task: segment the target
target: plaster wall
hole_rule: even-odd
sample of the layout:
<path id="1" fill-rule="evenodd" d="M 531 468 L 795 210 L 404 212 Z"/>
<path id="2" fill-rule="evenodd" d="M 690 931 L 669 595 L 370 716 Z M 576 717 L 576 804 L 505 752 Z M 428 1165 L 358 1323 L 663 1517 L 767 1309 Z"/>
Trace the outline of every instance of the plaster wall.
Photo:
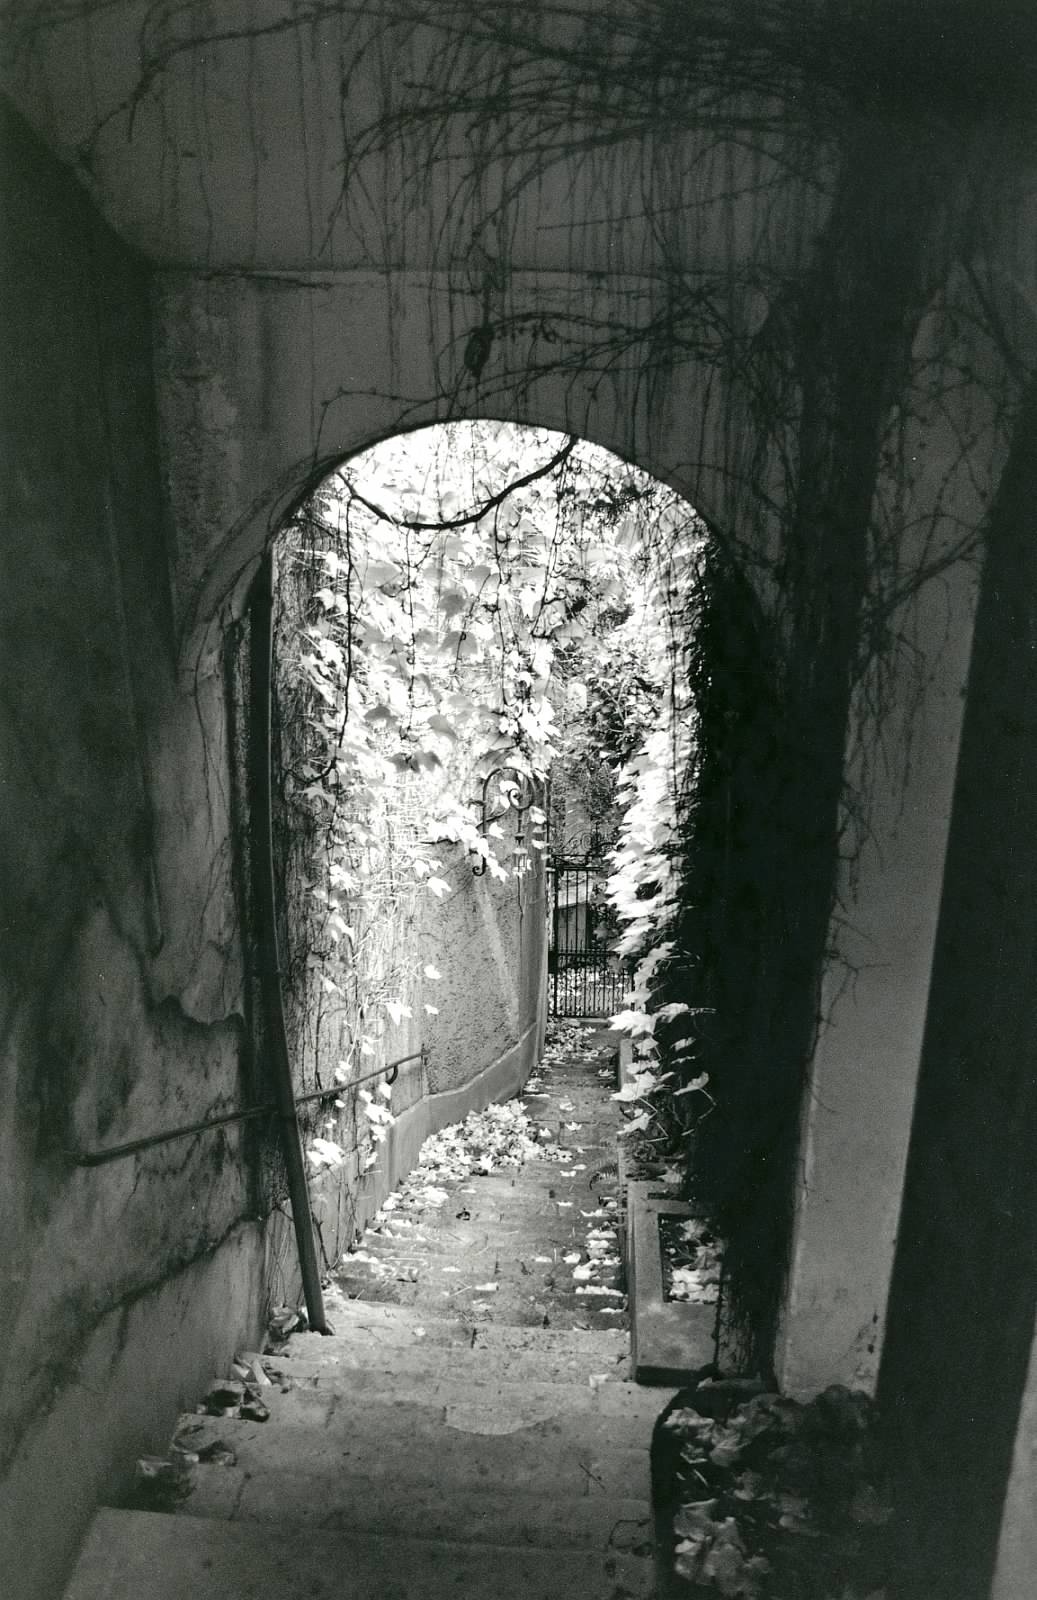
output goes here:
<path id="1" fill-rule="evenodd" d="M 647 385 L 637 363 L 611 362 L 607 382 L 565 332 L 568 321 L 637 326 L 659 309 L 651 281 L 577 273 L 515 273 L 499 316 L 518 318 L 525 333 L 496 343 L 477 382 L 462 364 L 464 345 L 482 315 L 478 296 L 443 274 L 400 269 L 391 278 L 364 272 L 246 275 L 160 274 L 156 303 L 156 367 L 163 447 L 163 473 L 171 519 L 177 624 L 189 668 L 213 646 L 212 619 L 239 612 L 259 554 L 287 511 L 342 460 L 385 437 L 442 420 L 486 416 L 577 433 L 619 454 L 674 488 L 720 528 L 747 527 L 766 545 L 779 495 L 778 480 L 752 490 L 748 462 L 760 442 L 744 416 L 735 373 L 689 360 Z M 752 295 L 732 288 L 730 316 L 753 322 Z"/>
<path id="2" fill-rule="evenodd" d="M 1037 914 L 1037 599 L 1033 509 L 1037 488 L 1037 384 L 1030 383 L 990 517 L 926 1030 L 910 1145 L 879 1390 L 908 1533 L 898 1571 L 905 1600 L 926 1600 L 934 1592 L 965 1600 L 989 1593 L 999 1550 L 1025 1549 L 1033 1532 L 1020 1518 L 1025 1506 L 1027 1458 L 1032 1465 L 1032 1393 L 1027 1391 L 1037 1299 L 1037 1071 Z"/>
<path id="3" fill-rule="evenodd" d="M 500 882 L 485 876 L 473 877 L 468 859 L 462 859 L 447 875 L 454 892 L 443 901 L 427 908 L 422 921 L 422 948 L 443 976 L 438 982 L 425 981 L 422 1002 L 436 1005 L 438 1014 L 427 1016 L 422 1028 L 429 1051 L 429 1086 L 434 1094 L 452 1090 L 502 1056 L 519 1036 L 543 1025 L 547 937 L 545 875 L 542 866 L 524 876 Z"/>
<path id="4" fill-rule="evenodd" d="M 839 954 L 826 971 L 821 997 L 821 1029 L 811 1068 L 804 1114 L 793 1255 L 779 1344 L 778 1373 L 784 1391 L 805 1398 L 836 1382 L 873 1392 L 878 1371 L 928 994 L 960 729 L 961 695 L 968 664 L 974 584 L 971 574 L 962 571 L 916 607 L 914 633 L 926 652 L 927 687 L 921 716 L 906 684 L 891 713 L 902 738 L 913 718 L 911 767 L 900 791 L 878 795 L 871 810 L 871 836 L 864 845 L 838 926 Z"/>
<path id="5" fill-rule="evenodd" d="M 241 998 L 241 959 L 228 839 L 226 708 L 218 679 L 198 679 L 187 694 L 179 687 L 160 504 L 147 275 L 140 262 L 111 235 L 80 191 L 15 121 L 3 116 L 2 403 L 2 639 L 0 866 L 0 1210 L 4 1223 L 0 1287 L 5 1323 L 0 1375 L 0 1571 L 10 1600 L 53 1593 L 97 1496 L 111 1491 L 137 1450 L 159 1447 L 180 1404 L 259 1322 L 261 1244 L 239 1132 L 232 1129 L 98 1168 L 76 1166 L 76 1156 L 242 1104 L 249 1072 Z"/>
<path id="6" fill-rule="evenodd" d="M 1002 383 L 988 351 L 963 340 L 948 345 L 943 312 L 934 311 L 919 329 L 914 355 L 927 387 L 905 395 L 902 451 L 913 467 L 908 493 L 889 476 L 880 478 L 873 515 L 878 528 L 891 518 L 904 533 L 900 557 L 905 573 L 926 565 L 935 575 L 896 606 L 887 620 L 886 652 L 856 695 L 845 757 L 850 806 L 843 817 L 840 883 L 820 1001 L 819 1031 L 804 1104 L 793 1252 L 777 1356 L 779 1378 L 790 1393 L 806 1397 L 835 1382 L 874 1392 L 879 1368 L 935 949 L 976 604 L 979 552 L 961 558 L 962 530 L 980 530 L 1003 465 L 1005 443 L 997 422 Z M 984 373 L 991 375 L 947 403 L 943 384 L 952 369 Z"/>
<path id="7" fill-rule="evenodd" d="M 467 94 L 501 72 L 501 55 L 488 47 L 485 19 L 453 12 L 398 26 L 401 8 L 390 0 L 373 0 L 361 7 L 321 6 L 311 15 L 286 0 L 232 10 L 228 19 L 190 9 L 155 13 L 146 0 L 112 0 L 103 7 L 10 19 L 3 73 L 10 92 L 47 141 L 73 162 L 112 225 L 153 260 L 210 272 L 302 271 L 456 266 L 462 282 L 493 274 L 498 250 L 519 270 L 655 275 L 679 258 L 690 277 L 751 260 L 760 281 L 803 269 L 829 208 L 833 157 L 815 137 L 807 170 L 797 130 L 780 128 L 767 98 L 744 106 L 750 137 L 724 136 L 704 83 L 708 114 L 697 128 L 694 117 L 658 154 L 649 150 L 635 119 L 632 134 L 580 144 L 579 117 L 604 113 L 585 97 L 572 107 L 573 149 L 553 140 L 536 182 L 527 183 L 520 116 L 501 136 L 497 158 L 472 181 L 478 138 L 466 124 Z M 545 58 L 511 62 L 519 102 L 557 73 L 567 47 L 578 62 L 596 21 L 598 48 L 616 47 L 619 82 L 628 70 L 623 26 L 592 6 L 584 23 L 577 10 L 524 19 L 530 38 L 542 30 Z M 369 138 L 371 122 L 384 112 L 405 119 L 429 74 L 443 85 L 438 103 L 457 97 L 457 116 L 436 133 L 434 155 L 426 125 L 400 151 L 383 152 Z M 657 182 L 666 184 L 665 232 L 658 211 L 648 227 L 640 208 Z M 443 83 L 444 56 L 452 69 L 452 84 Z"/>

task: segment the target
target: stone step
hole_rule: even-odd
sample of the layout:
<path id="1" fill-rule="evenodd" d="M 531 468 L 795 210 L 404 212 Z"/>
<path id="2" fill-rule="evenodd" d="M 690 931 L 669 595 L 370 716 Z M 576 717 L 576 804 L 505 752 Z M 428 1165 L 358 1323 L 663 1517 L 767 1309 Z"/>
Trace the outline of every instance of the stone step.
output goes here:
<path id="1" fill-rule="evenodd" d="M 499 1292 L 489 1298 L 459 1273 L 441 1277 L 423 1267 L 410 1273 L 401 1271 L 363 1284 L 372 1304 L 407 1304 L 433 1318 L 455 1311 L 460 1318 L 478 1326 L 476 1319 L 493 1317 L 514 1326 L 542 1327 L 545 1313 L 549 1315 L 549 1327 L 555 1331 L 627 1331 L 629 1324 L 629 1304 L 623 1295 L 575 1294 L 576 1284 L 568 1287 L 502 1273 L 498 1276 Z M 593 1281 L 618 1289 L 619 1285 L 599 1278 Z"/>
<path id="2" fill-rule="evenodd" d="M 420 1538 L 469 1543 L 553 1549 L 650 1553 L 653 1537 L 652 1512 L 647 1500 L 609 1496 L 545 1496 L 513 1489 L 468 1492 L 463 1485 L 451 1485 L 447 1491 L 437 1483 L 404 1482 L 355 1474 L 340 1474 L 316 1491 L 311 1477 L 211 1465 L 192 1469 L 192 1492 L 177 1512 L 188 1516 L 309 1527 L 361 1537 Z"/>
<path id="3" fill-rule="evenodd" d="M 303 1425 L 322 1430 L 333 1422 L 336 1428 L 344 1426 L 351 1411 L 361 1407 L 375 1425 L 389 1434 L 407 1426 L 412 1415 L 474 1433 L 505 1435 L 554 1420 L 573 1440 L 648 1449 L 654 1423 L 661 1409 L 658 1393 L 632 1386 L 603 1385 L 597 1390 L 573 1385 L 477 1384 L 445 1380 L 411 1380 L 406 1394 L 397 1376 L 387 1373 L 380 1391 L 358 1390 L 348 1382 L 321 1386 L 305 1385 L 282 1391 L 274 1385 L 263 1394 L 276 1425 Z M 602 1396 L 619 1392 L 621 1404 L 601 1404 Z M 221 1419 L 199 1416 L 197 1420 L 219 1427 Z"/>
<path id="4" fill-rule="evenodd" d="M 588 1384 L 589 1379 L 599 1377 L 607 1381 L 623 1381 L 629 1377 L 629 1356 L 626 1348 L 607 1359 L 561 1349 L 553 1353 L 522 1350 L 505 1353 L 487 1347 L 439 1346 L 417 1341 L 412 1346 L 382 1346 L 374 1339 L 353 1344 L 343 1342 L 333 1349 L 309 1346 L 306 1354 L 287 1358 L 288 1370 L 299 1379 L 358 1369 L 394 1371 L 403 1377 L 427 1375 L 429 1379 L 449 1377 L 479 1381 L 499 1380 L 511 1383 L 536 1382 Z M 285 1358 L 266 1358 L 272 1369 L 284 1370 Z M 322 1338 L 320 1347 L 327 1347 L 332 1341 Z"/>
<path id="5" fill-rule="evenodd" d="M 179 1420 L 176 1443 L 182 1448 L 203 1449 L 217 1441 L 233 1450 L 237 1465 L 247 1471 L 301 1475 L 331 1483 L 342 1472 L 395 1480 L 400 1487 L 410 1482 L 461 1484 L 472 1491 L 498 1490 L 502 1483 L 528 1491 L 577 1497 L 600 1494 L 639 1499 L 650 1499 L 649 1440 L 637 1447 L 615 1442 L 609 1433 L 611 1418 L 552 1416 L 506 1433 L 497 1431 L 503 1424 L 480 1409 L 447 1411 L 419 1406 L 346 1405 L 333 1408 L 323 1428 L 309 1423 L 262 1423 L 187 1415 Z"/>
<path id="6" fill-rule="evenodd" d="M 379 1270 L 351 1275 L 350 1287 L 361 1291 L 367 1304 L 403 1304 L 443 1320 L 452 1314 L 475 1324 L 492 1316 L 494 1323 L 533 1327 L 542 1326 L 545 1313 L 550 1317 L 547 1327 L 559 1331 L 616 1331 L 630 1311 L 626 1287 L 614 1263 L 596 1270 L 589 1279 L 572 1277 L 573 1267 L 567 1263 L 553 1268 L 537 1266 L 524 1274 L 516 1267 L 503 1267 L 488 1280 L 476 1267 L 455 1268 L 456 1257 L 445 1257 L 442 1267 L 420 1255 L 411 1260 L 383 1261 Z M 585 1293 L 589 1284 L 607 1289 L 610 1293 Z M 482 1285 L 491 1280 L 497 1286 L 488 1292 Z M 607 1321 L 596 1320 L 607 1307 Z M 331 1317 L 332 1326 L 339 1328 L 337 1318 Z"/>
<path id="7" fill-rule="evenodd" d="M 654 1590 L 653 1562 L 646 1558 L 614 1552 L 605 1554 L 453 1543 L 395 1537 L 360 1539 L 308 1527 L 274 1526 L 102 1509 L 94 1519 L 66 1593 L 66 1600 L 192 1600 L 217 1595 L 222 1600 L 431 1600 L 559 1600 L 648 1600 Z"/>
<path id="8" fill-rule="evenodd" d="M 565 1255 L 575 1250 L 586 1255 L 586 1235 L 584 1230 L 567 1223 L 563 1216 L 557 1224 L 533 1217 L 529 1227 L 537 1229 L 536 1242 L 524 1250 L 516 1250 L 514 1241 L 504 1236 L 503 1227 L 495 1218 L 474 1217 L 471 1228 L 481 1236 L 478 1248 L 459 1250 L 457 1240 L 446 1233 L 435 1235 L 419 1229 L 390 1236 L 377 1235 L 365 1237 L 361 1253 L 342 1256 L 336 1268 L 336 1275 L 348 1281 L 388 1263 L 396 1263 L 415 1257 L 428 1258 L 431 1269 L 451 1258 L 459 1265 L 486 1278 L 492 1278 L 498 1271 L 511 1270 L 523 1275 L 559 1269 Z M 492 1236 L 499 1226 L 502 1234 L 500 1245 Z M 520 1273 L 523 1264 L 528 1271 Z"/>
<path id="9" fill-rule="evenodd" d="M 550 1327 L 555 1331 L 629 1331 L 629 1312 L 626 1300 L 614 1297 L 580 1296 L 547 1285 L 537 1296 L 532 1293 L 518 1294 L 505 1280 L 501 1287 L 501 1298 L 493 1297 L 492 1310 L 511 1311 L 513 1325 L 542 1326 L 544 1313 L 549 1309 Z M 399 1298 L 433 1316 L 454 1305 L 461 1313 L 476 1316 L 488 1305 L 485 1297 L 463 1286 L 463 1279 L 456 1277 L 447 1280 L 454 1286 L 449 1295 L 435 1293 L 435 1289 L 422 1279 L 398 1278 L 393 1281 L 394 1292 L 385 1294 L 385 1303 L 395 1303 Z M 377 1304 L 380 1291 L 379 1286 L 372 1284 L 372 1294 Z M 520 1318 L 527 1312 L 530 1320 L 524 1325 Z"/>
<path id="10" fill-rule="evenodd" d="M 266 1357 L 263 1362 L 278 1383 L 263 1395 L 278 1417 L 290 1418 L 290 1410 L 281 1409 L 314 1393 L 341 1393 L 358 1403 L 448 1405 L 470 1404 L 484 1408 L 516 1409 L 526 1401 L 546 1405 L 559 1414 L 595 1415 L 637 1422 L 647 1440 L 656 1419 L 676 1391 L 607 1380 L 601 1384 L 529 1381 L 513 1384 L 498 1378 L 495 1373 L 482 1379 L 430 1376 L 427 1370 L 406 1374 L 392 1368 L 377 1369 L 298 1366 L 288 1360 Z M 285 1394 L 276 1385 L 282 1383 L 289 1386 Z"/>
<path id="11" fill-rule="evenodd" d="M 483 1351 L 499 1356 L 517 1354 L 584 1356 L 611 1366 L 626 1353 L 628 1338 L 624 1331 L 608 1329 L 557 1329 L 479 1323 L 420 1316 L 403 1320 L 374 1315 L 365 1310 L 338 1324 L 334 1335 L 304 1334 L 291 1336 L 287 1353 L 294 1359 L 333 1356 L 365 1344 L 410 1348 L 436 1345 Z"/>

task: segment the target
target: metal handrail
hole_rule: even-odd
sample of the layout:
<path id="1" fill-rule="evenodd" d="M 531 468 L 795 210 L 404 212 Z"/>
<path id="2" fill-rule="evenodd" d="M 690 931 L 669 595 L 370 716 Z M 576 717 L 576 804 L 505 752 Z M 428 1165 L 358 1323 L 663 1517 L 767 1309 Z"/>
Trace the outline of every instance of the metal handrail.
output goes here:
<path id="1" fill-rule="evenodd" d="M 275 1114 L 279 1108 L 273 1102 L 222 1114 L 157 1134 L 97 1151 L 71 1153 L 75 1166 L 91 1168 L 185 1137 L 190 1137 L 227 1124 Z M 395 1083 L 400 1067 L 415 1059 L 427 1060 L 428 1052 L 426 1045 L 419 1050 L 401 1057 L 386 1065 L 349 1082 L 305 1094 L 295 1098 L 295 1106 L 338 1097 L 376 1078 L 385 1076 L 388 1083 Z"/>

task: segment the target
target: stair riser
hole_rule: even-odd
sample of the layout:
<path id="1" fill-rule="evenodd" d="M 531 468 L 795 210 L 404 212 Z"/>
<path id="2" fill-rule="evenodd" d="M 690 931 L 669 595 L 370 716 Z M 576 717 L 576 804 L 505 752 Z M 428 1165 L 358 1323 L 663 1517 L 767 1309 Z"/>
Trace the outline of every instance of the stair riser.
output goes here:
<path id="1" fill-rule="evenodd" d="M 402 1484 L 355 1476 L 340 1476 L 332 1487 L 315 1494 L 312 1480 L 256 1473 L 246 1476 L 241 1468 L 200 1467 L 193 1472 L 194 1490 L 180 1510 L 192 1516 L 279 1525 L 304 1526 L 366 1538 L 410 1537 L 525 1548 L 627 1552 L 648 1549 L 653 1535 L 649 1503 L 634 1499 L 548 1498 L 522 1492 L 444 1495 L 437 1487 L 410 1482 Z"/>
<path id="2" fill-rule="evenodd" d="M 203 1596 L 219 1596 L 221 1600 L 374 1600 L 489 1600 L 628 1600 L 649 1600 L 654 1588 L 652 1563 L 635 1556 L 531 1550 L 390 1538 L 358 1541 L 308 1528 L 268 1527 L 139 1513 L 102 1511 L 94 1522 L 65 1600 L 197 1600 Z"/>

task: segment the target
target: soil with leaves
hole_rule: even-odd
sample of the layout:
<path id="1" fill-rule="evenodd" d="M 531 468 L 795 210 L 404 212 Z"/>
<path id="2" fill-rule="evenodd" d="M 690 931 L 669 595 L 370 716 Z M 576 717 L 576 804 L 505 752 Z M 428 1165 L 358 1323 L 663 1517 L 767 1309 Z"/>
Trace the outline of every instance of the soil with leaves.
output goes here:
<path id="1" fill-rule="evenodd" d="M 835 1385 L 806 1405 L 769 1392 L 750 1393 L 761 1385 L 729 1379 L 681 1392 L 659 1422 L 653 1452 L 657 1504 L 669 1528 L 673 1595 L 742 1597 L 746 1600 L 892 1600 L 890 1527 L 892 1517 L 872 1404 L 866 1395 Z"/>
<path id="2" fill-rule="evenodd" d="M 718 1301 L 722 1264 L 721 1247 L 709 1226 L 703 1219 L 660 1216 L 659 1232 L 662 1255 L 664 1295 L 669 1300 L 712 1305 Z"/>

